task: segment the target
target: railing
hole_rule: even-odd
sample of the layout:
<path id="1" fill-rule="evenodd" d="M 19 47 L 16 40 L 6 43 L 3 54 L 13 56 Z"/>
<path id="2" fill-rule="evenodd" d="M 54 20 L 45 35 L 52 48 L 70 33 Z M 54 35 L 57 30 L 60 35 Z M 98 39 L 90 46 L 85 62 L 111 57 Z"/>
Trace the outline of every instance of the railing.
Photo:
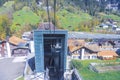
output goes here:
<path id="1" fill-rule="evenodd" d="M 79 73 L 78 74 L 78 70 L 76 68 L 73 70 L 72 79 L 77 80 L 83 80 Z"/>
<path id="2" fill-rule="evenodd" d="M 82 76 L 80 75 L 78 71 L 75 67 L 71 61 L 71 68 L 73 69 L 72 78 L 71 80 L 83 80 Z"/>
<path id="3" fill-rule="evenodd" d="M 69 69 L 68 68 L 64 74 L 64 80 L 83 80 L 78 71 L 76 68 L 71 69 L 73 70 Z"/>

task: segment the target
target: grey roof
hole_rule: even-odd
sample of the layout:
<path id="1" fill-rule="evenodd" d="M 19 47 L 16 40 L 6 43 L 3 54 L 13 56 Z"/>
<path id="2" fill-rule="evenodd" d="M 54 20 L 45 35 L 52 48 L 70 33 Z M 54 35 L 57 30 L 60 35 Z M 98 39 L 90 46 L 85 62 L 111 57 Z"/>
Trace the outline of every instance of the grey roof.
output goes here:
<path id="1" fill-rule="evenodd" d="M 70 39 L 75 39 L 73 38 L 78 39 L 103 39 L 101 38 L 108 39 L 120 39 L 120 35 L 114 34 L 102 34 L 98 33 L 94 34 L 85 32 L 69 32 L 68 37 Z"/>

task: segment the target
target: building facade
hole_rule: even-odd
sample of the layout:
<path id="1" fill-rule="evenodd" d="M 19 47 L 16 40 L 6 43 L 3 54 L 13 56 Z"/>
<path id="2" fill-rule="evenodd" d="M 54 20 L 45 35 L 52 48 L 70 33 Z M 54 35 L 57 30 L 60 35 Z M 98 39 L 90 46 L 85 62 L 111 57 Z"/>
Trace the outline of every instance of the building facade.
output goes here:
<path id="1" fill-rule="evenodd" d="M 66 68 L 66 64 L 67 48 L 67 31 L 63 30 L 57 30 L 53 31 L 47 30 L 36 30 L 35 32 L 34 30 L 34 35 L 33 40 L 34 38 L 35 54 L 35 69 L 37 73 L 43 73 L 43 75 L 48 68 L 49 72 L 50 80 L 56 80 L 54 79 L 58 80 L 60 79 L 61 80 L 62 77 L 64 72 L 65 72 Z M 58 78 L 59 76 L 59 79 Z"/>

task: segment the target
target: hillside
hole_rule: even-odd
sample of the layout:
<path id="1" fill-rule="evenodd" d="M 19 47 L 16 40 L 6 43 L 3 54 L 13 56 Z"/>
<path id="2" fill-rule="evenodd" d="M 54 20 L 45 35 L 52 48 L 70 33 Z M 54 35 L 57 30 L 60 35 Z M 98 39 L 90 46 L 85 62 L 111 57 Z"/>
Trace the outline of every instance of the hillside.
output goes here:
<path id="1" fill-rule="evenodd" d="M 118 12 L 117 11 L 115 15 L 115 13 L 113 10 L 109 11 L 109 15 L 106 9 L 106 11 L 102 10 L 104 8 L 100 8 L 100 6 L 96 7 L 98 4 L 97 0 L 91 0 L 91 2 L 89 2 L 93 5 L 89 5 L 89 4 L 85 2 L 87 0 L 81 0 L 81 2 L 78 1 L 80 0 L 73 1 L 75 0 L 61 0 L 59 1 L 57 0 L 56 5 L 56 25 L 58 28 L 65 29 L 71 31 L 85 31 L 90 32 L 105 19 L 105 20 L 110 19 L 114 20 L 119 22 L 120 21 L 120 17 Z M 37 0 L 38 2 L 37 3 L 33 0 L 3 0 L 5 1 L 1 1 L 0 14 L 1 17 L 0 21 L 0 25 L 2 37 L 0 39 L 4 39 L 8 34 L 9 36 L 14 35 L 21 36 L 21 34 L 25 31 L 29 31 L 37 28 L 37 26 L 40 22 L 44 22 L 48 21 L 47 13 L 46 8 L 46 2 L 43 1 L 39 2 L 39 0 Z M 54 5 L 52 0 L 50 1 L 49 2 L 49 6 L 51 7 L 50 12 L 50 18 L 51 22 L 55 23 L 54 18 Z M 5 26 L 3 22 L 6 22 L 6 24 Z M 106 3 L 104 4 L 103 5 L 107 4 L 107 2 L 103 2 Z M 118 8 L 119 10 L 119 5 Z M 117 4 L 117 1 L 116 2 Z"/>
<path id="2" fill-rule="evenodd" d="M 80 26 L 80 23 L 91 20 L 92 18 L 93 17 L 89 15 L 89 14 L 81 12 L 79 14 L 73 13 L 71 13 L 66 10 L 61 10 L 57 12 L 57 16 L 59 16 L 59 22 L 61 23 L 61 27 L 68 30 L 75 30 L 75 29 L 79 24 Z"/>

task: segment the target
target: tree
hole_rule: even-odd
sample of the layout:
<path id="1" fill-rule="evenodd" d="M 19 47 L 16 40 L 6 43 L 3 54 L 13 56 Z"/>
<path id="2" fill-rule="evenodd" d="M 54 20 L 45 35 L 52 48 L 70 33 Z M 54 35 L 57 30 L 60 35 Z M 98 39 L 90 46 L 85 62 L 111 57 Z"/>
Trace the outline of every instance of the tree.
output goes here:
<path id="1" fill-rule="evenodd" d="M 22 26 L 19 30 L 15 31 L 13 35 L 20 37 L 21 37 L 23 33 L 27 31 L 31 31 L 37 28 L 36 26 L 38 25 L 34 25 L 26 24 Z"/>
<path id="2" fill-rule="evenodd" d="M 2 40 L 6 38 L 6 36 L 9 36 L 11 31 L 10 30 L 11 21 L 10 20 L 7 15 L 0 15 L 0 39 Z"/>
<path id="3" fill-rule="evenodd" d="M 106 3 L 107 4 L 109 3 L 107 2 L 111 0 L 65 0 L 69 3 L 69 5 L 73 6 L 72 5 L 76 6 L 80 6 L 78 7 L 83 10 L 83 11 L 88 13 L 93 16 L 97 13 L 100 12 L 105 12 Z"/>

